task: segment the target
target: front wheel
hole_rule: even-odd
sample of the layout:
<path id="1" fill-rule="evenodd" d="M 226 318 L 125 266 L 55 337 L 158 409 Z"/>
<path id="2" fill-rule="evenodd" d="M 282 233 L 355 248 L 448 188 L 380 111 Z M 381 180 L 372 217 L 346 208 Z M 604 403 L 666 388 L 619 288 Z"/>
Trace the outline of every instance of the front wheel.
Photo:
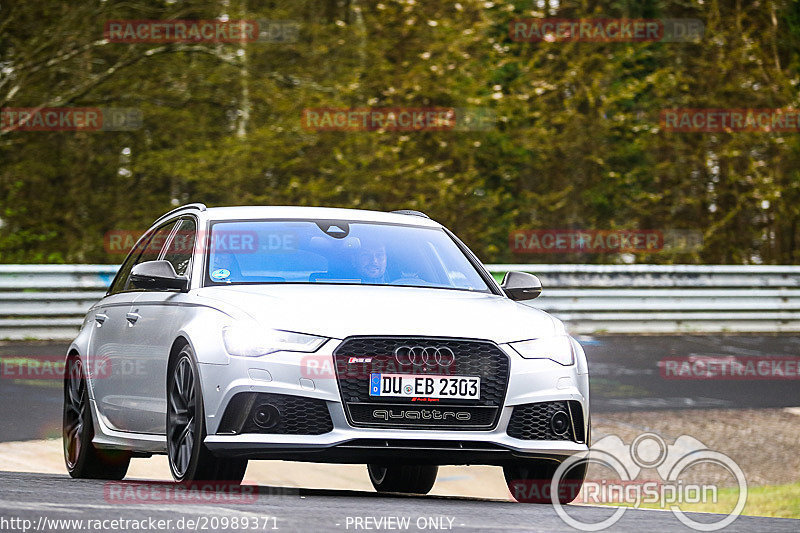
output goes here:
<path id="1" fill-rule="evenodd" d="M 552 503 L 551 494 L 551 483 L 555 473 L 561 463 L 555 460 L 524 460 L 503 467 L 504 476 L 509 490 L 516 501 L 523 503 L 532 503 L 547 504 Z M 580 462 L 568 469 L 558 484 L 558 501 L 562 504 L 570 503 L 578 496 L 586 475 L 586 462 Z"/>
<path id="2" fill-rule="evenodd" d="M 391 466 L 368 464 L 368 472 L 373 486 L 379 492 L 396 492 L 426 495 L 434 485 L 438 471 L 438 465 L 395 465 Z"/>
<path id="3" fill-rule="evenodd" d="M 174 479 L 179 482 L 214 481 L 222 481 L 237 484 L 243 479 L 248 463 L 247 459 L 226 459 L 215 457 L 203 443 L 206 436 L 202 395 L 199 385 L 199 376 L 191 348 L 186 344 L 179 353 L 168 379 L 167 396 L 168 401 L 166 422 L 169 465 Z"/>
<path id="4" fill-rule="evenodd" d="M 80 356 L 72 355 L 68 358 L 64 382 L 63 427 L 62 434 L 63 448 L 66 467 L 71 477 L 83 479 L 121 480 L 125 477 L 130 463 L 130 453 L 126 451 L 97 449 L 93 444 L 94 432 L 85 371 Z"/>

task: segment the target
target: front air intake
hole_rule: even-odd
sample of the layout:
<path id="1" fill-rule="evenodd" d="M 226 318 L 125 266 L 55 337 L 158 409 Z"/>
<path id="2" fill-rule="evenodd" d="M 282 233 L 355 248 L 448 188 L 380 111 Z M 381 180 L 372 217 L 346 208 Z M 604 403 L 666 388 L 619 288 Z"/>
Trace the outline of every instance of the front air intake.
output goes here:
<path id="1" fill-rule="evenodd" d="M 585 442 L 585 434 L 583 416 L 581 405 L 578 401 L 566 401 L 540 402 L 515 406 L 512 413 L 506 433 L 511 437 L 523 440 L 566 440 L 581 443 Z"/>
<path id="2" fill-rule="evenodd" d="M 231 435 L 251 433 L 270 434 L 317 435 L 334 430 L 327 404 L 324 400 L 291 395 L 266 393 L 245 392 L 236 394 L 230 401 L 221 420 L 217 433 Z"/>

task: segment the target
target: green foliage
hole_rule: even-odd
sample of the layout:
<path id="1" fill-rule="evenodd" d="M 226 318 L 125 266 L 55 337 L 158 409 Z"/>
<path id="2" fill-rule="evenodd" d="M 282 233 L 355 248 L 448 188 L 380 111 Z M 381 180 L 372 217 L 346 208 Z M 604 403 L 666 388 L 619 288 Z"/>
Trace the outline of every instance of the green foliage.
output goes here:
<path id="1" fill-rule="evenodd" d="M 225 2 L 87 1 L 63 6 L 41 0 L 0 5 L 0 107 L 55 106 L 140 108 L 144 127 L 130 132 L 0 132 L 0 262 L 118 262 L 121 258 L 104 252 L 103 237 L 110 230 L 142 230 L 172 205 L 198 200 L 210 205 L 265 204 L 327 205 L 381 210 L 419 208 L 457 232 L 486 262 L 618 262 L 620 255 L 514 255 L 508 247 L 508 234 L 517 228 L 699 230 L 705 240 L 701 249 L 687 254 L 637 254 L 637 262 L 794 263 L 800 258 L 800 140 L 797 133 L 668 133 L 659 128 L 659 113 L 666 108 L 798 108 L 800 7 L 792 0 L 662 0 L 462 1 L 454 2 L 323 0 Z M 507 33 L 511 19 L 531 16 L 697 18 L 705 23 L 705 36 L 700 43 L 514 42 Z M 103 22 L 115 19 L 211 19 L 226 15 L 232 19 L 294 20 L 301 24 L 297 42 L 179 45 L 110 43 L 102 40 Z M 318 107 L 402 107 L 490 108 L 498 121 L 487 131 L 308 131 L 301 126 L 302 109 Z"/>

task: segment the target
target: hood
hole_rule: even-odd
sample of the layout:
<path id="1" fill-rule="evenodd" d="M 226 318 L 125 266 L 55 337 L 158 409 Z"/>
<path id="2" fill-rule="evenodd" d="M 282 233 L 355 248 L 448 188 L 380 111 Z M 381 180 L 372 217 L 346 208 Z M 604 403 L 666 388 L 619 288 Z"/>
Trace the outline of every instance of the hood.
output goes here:
<path id="1" fill-rule="evenodd" d="M 484 339 L 503 343 L 563 333 L 563 324 L 543 311 L 526 306 L 497 295 L 454 290 L 391 286 L 387 287 L 355 285 L 291 284 L 241 285 L 207 287 L 198 290 L 195 295 L 207 305 L 214 306 L 216 301 L 224 307 L 232 306 L 252 317 L 262 326 L 340 339 L 355 335 L 393 335 L 438 336 Z"/>

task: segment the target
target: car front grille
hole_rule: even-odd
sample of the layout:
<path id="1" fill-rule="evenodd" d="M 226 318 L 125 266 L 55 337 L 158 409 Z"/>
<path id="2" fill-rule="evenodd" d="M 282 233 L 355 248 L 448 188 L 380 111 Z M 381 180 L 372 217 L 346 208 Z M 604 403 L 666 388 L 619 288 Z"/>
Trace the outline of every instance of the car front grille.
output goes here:
<path id="1" fill-rule="evenodd" d="M 334 430 L 327 404 L 324 400 L 291 395 L 265 393 L 245 392 L 234 395 L 226 409 L 216 434 L 237 434 L 250 433 L 306 435 L 319 435 Z M 256 417 L 258 410 L 265 407 L 273 414 L 278 414 L 269 424 L 258 425 Z"/>
<path id="2" fill-rule="evenodd" d="M 348 422 L 355 427 L 369 427 L 413 429 L 437 429 L 460 430 L 491 429 L 496 425 L 506 392 L 509 372 L 508 356 L 493 342 L 480 340 L 428 337 L 359 337 L 346 338 L 333 352 L 338 383 Z M 481 378 L 479 400 L 397 397 L 375 397 L 369 395 L 370 377 L 371 373 L 465 376 L 477 376 Z M 414 364 L 396 359 L 395 350 L 404 346 L 410 346 L 446 348 L 452 351 L 452 361 L 449 365 L 434 361 Z"/>
<path id="3" fill-rule="evenodd" d="M 569 401 L 561 401 L 543 402 L 519 405 L 514 407 L 507 430 L 507 434 L 514 438 L 525 440 L 565 440 L 583 443 L 585 439 L 583 416 L 581 405 L 578 401 L 571 400 Z M 554 414 L 560 411 L 566 412 L 569 416 L 571 423 L 566 433 L 560 435 L 555 433 L 551 426 L 551 420 Z"/>

